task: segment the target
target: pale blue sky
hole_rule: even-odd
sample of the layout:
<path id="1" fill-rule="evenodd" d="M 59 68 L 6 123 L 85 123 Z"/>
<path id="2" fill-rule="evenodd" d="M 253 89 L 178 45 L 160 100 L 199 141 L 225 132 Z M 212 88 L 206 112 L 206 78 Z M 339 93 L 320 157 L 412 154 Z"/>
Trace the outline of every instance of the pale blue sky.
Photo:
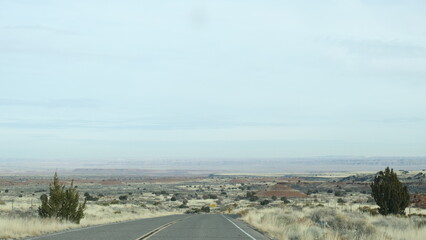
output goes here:
<path id="1" fill-rule="evenodd" d="M 398 156 L 426 156 L 426 1 L 375 1 L 357 0 L 321 1 L 250 1 L 246 0 L 222 1 L 141 1 L 137 0 L 97 1 L 74 0 L 66 1 L 0 0 L 0 158 L 68 158 L 91 159 L 114 158 L 126 159 L 173 158 L 198 158 L 297 157 L 331 155 Z"/>

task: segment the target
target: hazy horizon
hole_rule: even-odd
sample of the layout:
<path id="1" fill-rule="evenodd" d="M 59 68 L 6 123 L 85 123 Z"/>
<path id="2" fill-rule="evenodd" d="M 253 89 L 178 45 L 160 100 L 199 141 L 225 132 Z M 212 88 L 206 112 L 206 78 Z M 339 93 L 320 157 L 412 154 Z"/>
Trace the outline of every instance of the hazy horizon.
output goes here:
<path id="1" fill-rule="evenodd" d="M 50 1 L 0 1 L 0 159 L 134 159 L 283 158 L 329 156 L 426 156 L 426 27 L 426 1 L 300 1 L 296 2 L 220 1 L 90 1 L 77 0 L 68 2 Z"/>

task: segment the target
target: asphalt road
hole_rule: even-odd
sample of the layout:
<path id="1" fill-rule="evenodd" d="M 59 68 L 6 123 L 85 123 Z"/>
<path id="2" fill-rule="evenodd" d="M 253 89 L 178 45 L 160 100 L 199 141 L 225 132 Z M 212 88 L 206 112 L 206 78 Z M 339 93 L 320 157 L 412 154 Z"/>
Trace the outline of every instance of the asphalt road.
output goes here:
<path id="1" fill-rule="evenodd" d="M 138 220 L 120 223 L 104 225 L 56 233 L 40 237 L 28 238 L 28 240 L 87 240 L 143 240 L 148 239 L 152 240 L 177 239 L 189 239 L 216 240 L 220 239 L 259 240 L 269 239 L 260 233 L 252 229 L 232 215 L 210 214 L 196 214 L 194 215 L 177 215 Z"/>

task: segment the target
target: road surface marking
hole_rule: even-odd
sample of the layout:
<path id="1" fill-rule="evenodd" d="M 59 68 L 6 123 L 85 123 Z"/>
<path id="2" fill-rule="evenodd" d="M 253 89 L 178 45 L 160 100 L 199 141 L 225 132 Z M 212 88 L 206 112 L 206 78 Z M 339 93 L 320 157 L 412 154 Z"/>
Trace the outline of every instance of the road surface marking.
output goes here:
<path id="1" fill-rule="evenodd" d="M 46 237 L 54 236 L 69 233 L 74 232 L 81 231 L 94 228 L 103 227 L 109 225 L 116 225 L 126 223 L 134 222 L 142 220 L 146 220 L 143 218 L 142 219 L 138 219 L 128 220 L 120 222 L 110 223 L 100 224 L 89 226 L 81 227 L 72 229 L 68 229 L 62 230 L 58 232 L 46 233 L 45 235 L 37 236 L 31 236 L 29 237 L 25 239 L 27 240 L 34 240 Z"/>
<path id="2" fill-rule="evenodd" d="M 250 235 L 250 234 L 245 231 L 232 221 L 223 215 L 221 215 L 235 226 L 241 231 L 244 233 L 253 240 L 257 240 L 255 238 Z"/>
<path id="3" fill-rule="evenodd" d="M 165 224 L 155 229 L 140 237 L 135 240 L 144 240 L 148 239 L 159 232 L 172 225 L 178 222 L 186 219 L 190 217 L 185 217 L 187 218 L 175 220 L 171 222 Z"/>

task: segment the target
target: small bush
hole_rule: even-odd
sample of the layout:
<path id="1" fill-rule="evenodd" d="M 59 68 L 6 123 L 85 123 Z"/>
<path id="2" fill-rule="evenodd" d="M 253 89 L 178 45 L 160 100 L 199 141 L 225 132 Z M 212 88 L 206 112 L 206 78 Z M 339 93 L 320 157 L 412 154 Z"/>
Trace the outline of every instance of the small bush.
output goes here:
<path id="1" fill-rule="evenodd" d="M 209 199 L 217 199 L 218 198 L 216 194 L 208 194 Z"/>
<path id="2" fill-rule="evenodd" d="M 129 198 L 128 197 L 127 195 L 121 195 L 120 197 L 119 195 L 119 200 L 124 201 L 125 201 Z"/>
<path id="3" fill-rule="evenodd" d="M 209 213 L 210 211 L 210 207 L 208 206 L 204 206 L 200 209 L 202 212 Z"/>
<path id="4" fill-rule="evenodd" d="M 84 194 L 84 195 L 87 201 L 97 201 L 100 199 L 98 197 L 94 197 L 92 196 L 87 192 L 85 193 Z"/>
<path id="5" fill-rule="evenodd" d="M 367 206 L 362 206 L 364 207 L 359 207 L 359 211 L 363 213 L 368 213 L 373 216 L 375 216 L 379 214 L 378 209 L 376 208 L 371 208 Z"/>
<path id="6" fill-rule="evenodd" d="M 118 204 L 121 202 L 119 200 L 115 199 L 111 201 L 110 204 Z"/>
<path id="7" fill-rule="evenodd" d="M 341 191 L 335 191 L 334 195 L 338 197 L 346 195 L 345 194 L 345 192 Z"/>
<path id="8" fill-rule="evenodd" d="M 258 200 L 259 198 L 256 196 L 252 196 L 248 199 L 250 202 L 254 202 Z"/>
<path id="9" fill-rule="evenodd" d="M 263 199 L 260 203 L 262 206 L 267 205 L 271 202 L 270 201 L 265 199 L 264 201 Z"/>

